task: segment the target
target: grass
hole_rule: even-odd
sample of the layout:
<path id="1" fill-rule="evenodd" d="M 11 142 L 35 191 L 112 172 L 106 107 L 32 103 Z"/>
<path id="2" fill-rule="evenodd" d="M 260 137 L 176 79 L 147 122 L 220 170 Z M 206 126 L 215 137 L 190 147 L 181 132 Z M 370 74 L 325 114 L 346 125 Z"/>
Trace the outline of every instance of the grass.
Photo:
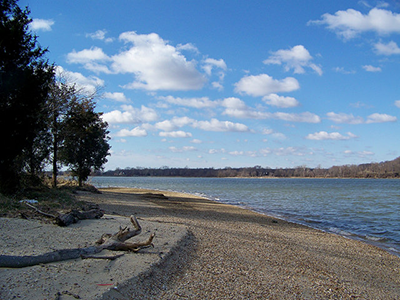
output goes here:
<path id="1" fill-rule="evenodd" d="M 22 215 L 28 215 L 30 216 L 33 210 L 19 201 L 27 199 L 39 201 L 38 203 L 33 205 L 45 212 L 57 215 L 58 212 L 68 211 L 72 209 L 81 209 L 85 206 L 85 202 L 77 200 L 75 196 L 76 191 L 98 192 L 96 188 L 90 185 L 84 185 L 83 187 L 79 187 L 74 181 L 61 180 L 57 189 L 51 188 L 45 183 L 39 186 L 25 188 L 23 191 L 11 196 L 7 196 L 0 194 L 0 217 L 18 217 Z"/>

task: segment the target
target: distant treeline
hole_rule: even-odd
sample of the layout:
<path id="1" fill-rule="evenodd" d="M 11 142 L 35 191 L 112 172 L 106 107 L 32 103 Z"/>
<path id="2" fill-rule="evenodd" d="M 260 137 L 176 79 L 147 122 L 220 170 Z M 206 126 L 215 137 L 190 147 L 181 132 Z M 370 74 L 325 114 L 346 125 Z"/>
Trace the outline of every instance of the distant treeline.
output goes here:
<path id="1" fill-rule="evenodd" d="M 326 169 L 322 168 L 311 168 L 304 166 L 300 166 L 293 168 L 280 168 L 276 169 L 268 168 L 264 168 L 260 166 L 237 168 L 233 168 L 227 167 L 222 169 L 208 168 L 171 168 L 166 166 L 159 168 L 146 168 L 140 167 L 119 169 L 102 172 L 98 172 L 92 175 L 99 176 L 147 176 L 170 177 L 276 177 L 280 178 L 285 177 L 327 178 L 400 178 L 400 156 L 394 160 L 378 163 L 373 163 L 354 165 L 335 166 Z"/>

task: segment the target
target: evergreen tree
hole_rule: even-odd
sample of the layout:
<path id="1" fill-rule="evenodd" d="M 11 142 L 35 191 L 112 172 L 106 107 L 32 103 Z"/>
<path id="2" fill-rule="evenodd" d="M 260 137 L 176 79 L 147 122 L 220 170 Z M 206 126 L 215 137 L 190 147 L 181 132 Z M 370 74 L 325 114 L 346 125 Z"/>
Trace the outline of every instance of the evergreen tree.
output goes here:
<path id="1" fill-rule="evenodd" d="M 72 101 L 63 124 L 63 144 L 60 150 L 60 159 L 72 170 L 72 175 L 78 178 L 79 186 L 82 186 L 83 181 L 86 181 L 92 170 L 100 170 L 103 165 L 107 162 L 107 157 L 109 154 L 110 145 L 108 143 L 109 138 L 108 136 L 107 123 L 101 119 L 101 113 L 94 112 L 95 105 L 92 99 L 85 99 Z"/>
<path id="2" fill-rule="evenodd" d="M 47 50 L 40 47 L 37 42 L 37 37 L 29 31 L 28 26 L 31 21 L 28 9 L 23 10 L 16 4 L 16 0 L 0 0 L 0 126 L 3 130 L 2 137 L 2 144 L 0 156 L 0 191 L 9 193 L 15 191 L 20 181 L 20 176 L 23 166 L 20 159 L 24 150 L 32 149 L 36 138 L 43 129 L 43 123 L 41 118 L 50 83 L 54 75 L 53 68 L 44 57 Z"/>

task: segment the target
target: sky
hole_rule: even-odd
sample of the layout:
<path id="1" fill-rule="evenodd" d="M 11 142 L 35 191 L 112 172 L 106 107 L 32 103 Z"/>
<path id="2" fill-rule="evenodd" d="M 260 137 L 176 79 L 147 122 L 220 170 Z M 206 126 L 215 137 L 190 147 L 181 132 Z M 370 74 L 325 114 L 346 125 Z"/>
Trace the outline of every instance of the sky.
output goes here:
<path id="1" fill-rule="evenodd" d="M 96 109 L 109 124 L 111 152 L 104 169 L 147 167 L 166 167 L 213 168 L 258 166 L 274 168 L 287 168 L 300 166 L 317 167 L 387 161 L 400 156 L 399 122 L 400 114 L 400 1 L 299 0 L 220 0 L 120 0 L 116 1 L 102 0 L 58 1 L 52 0 L 20 0 L 18 4 L 31 10 L 31 30 L 37 35 L 40 46 L 48 48 L 47 58 L 57 66 L 57 71 L 87 91 L 101 90 Z"/>

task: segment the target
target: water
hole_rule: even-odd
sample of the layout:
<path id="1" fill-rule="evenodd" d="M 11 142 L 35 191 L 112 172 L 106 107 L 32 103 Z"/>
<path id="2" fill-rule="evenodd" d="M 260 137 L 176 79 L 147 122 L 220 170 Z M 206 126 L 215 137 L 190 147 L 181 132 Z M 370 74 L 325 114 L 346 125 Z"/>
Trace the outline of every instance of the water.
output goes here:
<path id="1" fill-rule="evenodd" d="M 388 251 L 400 256 L 400 180 L 381 179 L 294 179 L 202 178 L 146 177 L 91 177 L 91 183 L 97 187 L 129 187 L 176 191 L 199 195 L 221 202 L 241 206 L 265 214 L 305 225 L 325 231 L 374 244 Z"/>

